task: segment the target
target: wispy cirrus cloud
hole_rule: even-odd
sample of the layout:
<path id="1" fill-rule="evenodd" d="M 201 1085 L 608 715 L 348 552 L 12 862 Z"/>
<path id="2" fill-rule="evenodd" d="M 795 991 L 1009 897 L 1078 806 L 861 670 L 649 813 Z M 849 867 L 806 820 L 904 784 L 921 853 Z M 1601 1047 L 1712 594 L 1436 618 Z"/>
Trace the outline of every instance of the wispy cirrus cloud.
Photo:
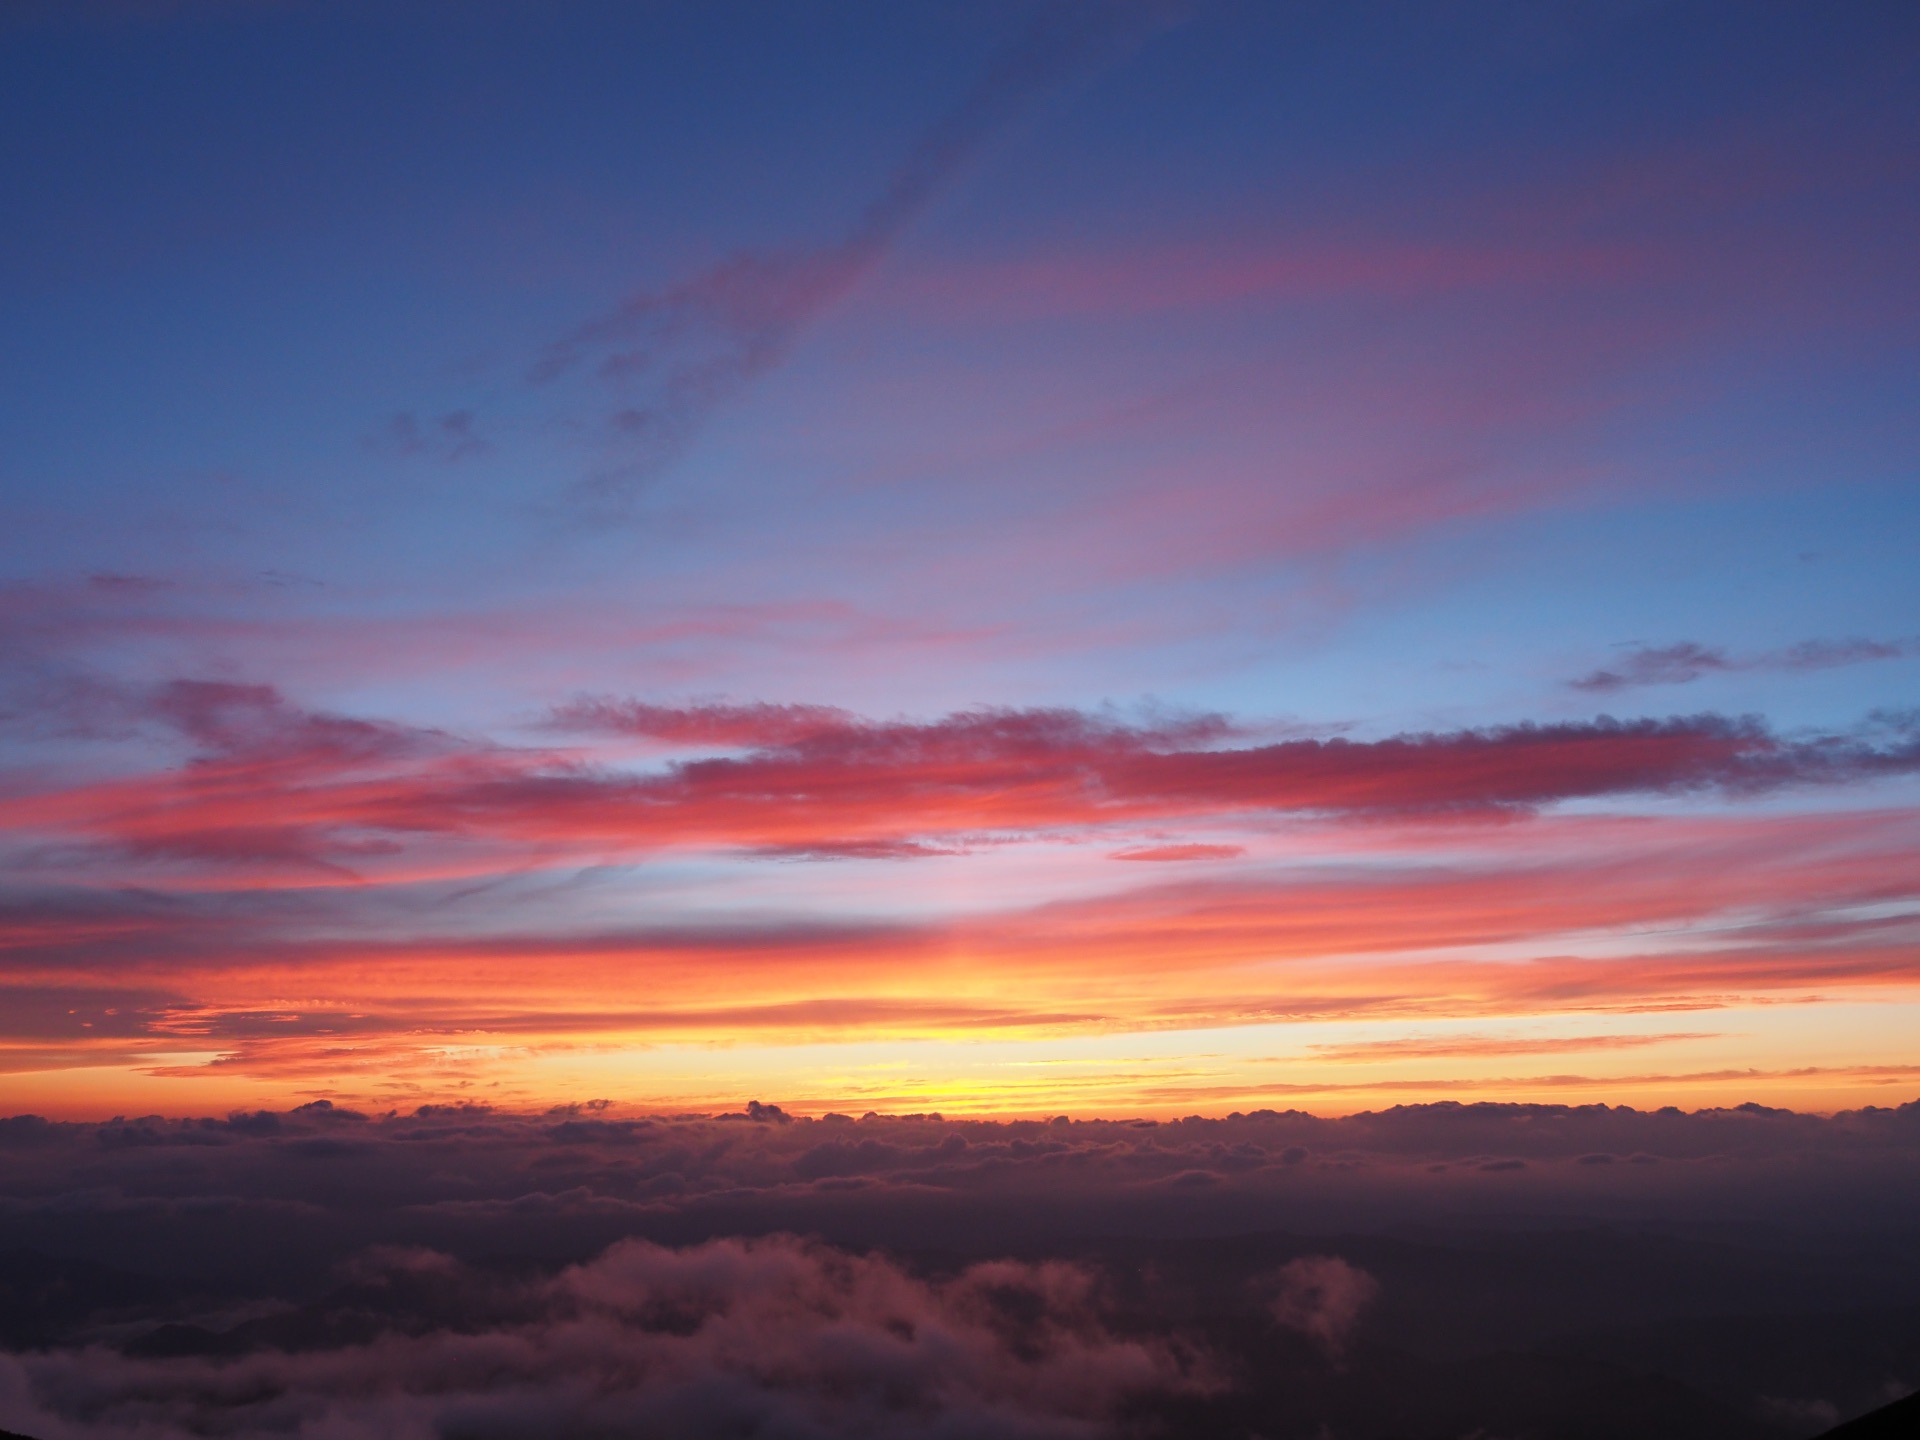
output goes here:
<path id="1" fill-rule="evenodd" d="M 1356 1020 L 1408 1023 L 1564 1014 L 1598 1017 L 1732 1008 L 1913 990 L 1920 905 L 1911 870 L 1913 815 L 1810 817 L 1671 835 L 1629 825 L 1611 846 L 1595 836 L 1508 835 L 1489 853 L 1295 869 L 1264 867 L 951 918 L 826 919 L 792 915 L 600 926 L 561 914 L 535 924 L 515 905 L 483 913 L 478 931 L 440 906 L 418 912 L 422 933 L 399 936 L 375 886 L 341 887 L 323 904 L 215 896 L 98 896 L 0 913 L 0 966 L 8 998 L 0 1043 L 34 1051 L 42 1065 L 141 1064 L 176 1077 L 225 1073 L 250 1082 L 445 1085 L 495 1064 L 449 1058 L 462 1049 L 556 1057 L 577 1045 L 759 1040 L 791 1044 L 965 1036 L 1046 1037 Z M 1489 1050 L 1494 1054 L 1634 1048 L 1606 1037 L 1589 1046 L 1551 1045 Z M 1404 1056 L 1378 1051 L 1381 1063 L 1440 1058 L 1417 1035 Z M 195 1050 L 198 1060 L 138 1061 L 152 1050 Z M 1137 1083 L 1113 1079 L 1114 1095 L 1142 1094 Z"/>
<path id="2" fill-rule="evenodd" d="M 658 291 L 638 293 L 548 345 L 531 370 L 534 382 L 546 382 L 588 365 L 621 397 L 609 423 L 628 457 L 586 487 L 587 498 L 617 502 L 679 456 L 712 411 L 784 360 L 805 326 L 841 298 L 878 264 L 902 233 L 994 133 L 1043 93 L 1157 19 L 1154 8 L 1137 4 L 1091 4 L 1073 0 L 1035 12 L 1024 33 L 998 53 L 955 105 L 922 131 L 851 229 L 832 245 L 739 253 L 694 277 Z"/>
<path id="3" fill-rule="evenodd" d="M 413 411 L 397 412 L 363 440 L 367 448 L 378 453 L 404 457 L 424 456 L 452 463 L 485 455 L 492 447 L 478 433 L 475 416 L 471 410 L 456 410 L 425 422 Z"/>
<path id="4" fill-rule="evenodd" d="M 1548 1036 L 1460 1035 L 1448 1036 L 1406 1036 L 1392 1039 L 1310 1047 L 1317 1057 L 1329 1060 L 1361 1063 L 1414 1059 L 1443 1059 L 1516 1055 L 1551 1054 L 1628 1049 L 1717 1038 L 1713 1032 L 1667 1032 L 1647 1033 L 1612 1033 Z"/>
<path id="5" fill-rule="evenodd" d="M 1109 858 L 1119 860 L 1153 862 L 1179 862 L 1234 859 L 1246 854 L 1245 847 L 1237 845 L 1200 843 L 1178 843 L 1174 844 L 1140 846 L 1113 852 Z"/>

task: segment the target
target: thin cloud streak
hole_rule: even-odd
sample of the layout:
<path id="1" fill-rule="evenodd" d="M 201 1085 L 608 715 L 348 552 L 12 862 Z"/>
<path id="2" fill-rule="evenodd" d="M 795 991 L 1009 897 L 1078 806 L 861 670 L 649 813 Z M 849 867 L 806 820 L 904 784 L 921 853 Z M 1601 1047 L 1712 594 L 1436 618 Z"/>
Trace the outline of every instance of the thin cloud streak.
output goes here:
<path id="1" fill-rule="evenodd" d="M 786 358 L 802 330 L 874 269 L 905 230 L 996 132 L 1040 96 L 1151 21 L 1151 7 L 1072 0 L 1040 9 L 1020 38 L 997 55 L 956 105 L 920 134 L 853 228 L 839 242 L 823 248 L 743 253 L 663 291 L 636 295 L 549 345 L 531 371 L 538 384 L 589 364 L 627 398 L 609 421 L 629 457 L 582 488 L 581 497 L 604 504 L 629 501 L 638 488 L 679 457 L 712 413 Z"/>
<path id="2" fill-rule="evenodd" d="M 330 917 L 216 903 L 101 897 L 97 924 L 83 896 L 0 925 L 12 1070 L 116 1064 L 201 1085 L 221 1073 L 246 1084 L 398 1084 L 431 1096 L 456 1083 L 523 1076 L 601 1050 L 664 1045 L 881 1046 L 907 1041 L 1028 1040 L 1361 1020 L 1406 1024 L 1566 1015 L 1606 1018 L 1913 996 L 1920 905 L 1911 870 L 1913 815 L 1799 817 L 1667 838 L 1628 826 L 1608 852 L 1547 831 L 1530 843 L 1503 830 L 1477 863 L 1412 855 L 1305 873 L 1263 871 L 1162 884 L 944 922 L 845 923 L 796 920 L 619 929 L 526 929 L 502 913 L 481 933 L 396 939 L 377 910 L 355 925 L 360 891 L 343 891 Z M 1035 1083 L 1034 1095 L 1072 1088 L 1058 1075 Z M 1634 1049 L 1633 1040 L 1602 1039 L 1594 1050 Z"/>
<path id="3" fill-rule="evenodd" d="M 1787 648 L 1742 657 L 1693 642 L 1682 642 L 1667 646 L 1636 648 L 1612 667 L 1599 669 L 1568 683 L 1572 689 L 1593 693 L 1610 693 L 1641 686 L 1687 684 L 1709 674 L 1760 671 L 1800 673 L 1910 657 L 1920 653 L 1920 641 L 1876 641 L 1857 638 L 1839 641 L 1809 640 Z"/>
<path id="4" fill-rule="evenodd" d="M 1638 1034 L 1626 1033 L 1522 1037 L 1481 1035 L 1445 1037 L 1408 1036 L 1395 1039 L 1308 1047 L 1316 1058 L 1335 1061 L 1367 1063 L 1408 1059 L 1444 1059 L 1512 1055 L 1575 1053 L 1586 1051 L 1634 1049 L 1663 1044 L 1718 1039 L 1717 1032 L 1662 1032 Z"/>
<path id="5" fill-rule="evenodd" d="M 1793 787 L 1842 785 L 1920 771 L 1920 739 L 1898 726 L 1879 738 L 1838 734 L 1786 740 L 1756 721 L 1715 717 L 1519 725 L 1363 741 L 1338 737 L 1231 746 L 1239 729 L 1219 715 L 1139 724 L 1076 710 L 973 710 L 930 721 L 865 721 L 823 707 L 747 706 L 662 707 L 587 700 L 556 713 L 556 725 L 656 741 L 722 743 L 741 752 L 671 760 L 653 770 L 616 770 L 585 753 L 476 744 L 441 732 L 302 710 L 268 687 L 197 681 L 167 684 L 143 696 L 146 718 L 189 743 L 193 759 L 178 769 L 65 788 L 17 787 L 0 822 L 16 839 L 88 845 L 133 858 L 349 878 L 403 866 L 424 844 L 516 847 L 525 863 L 706 846 L 775 855 L 908 858 L 995 836 L 1002 839 L 1231 816 L 1516 817 L 1569 801 L 1634 796 L 1755 796 Z"/>

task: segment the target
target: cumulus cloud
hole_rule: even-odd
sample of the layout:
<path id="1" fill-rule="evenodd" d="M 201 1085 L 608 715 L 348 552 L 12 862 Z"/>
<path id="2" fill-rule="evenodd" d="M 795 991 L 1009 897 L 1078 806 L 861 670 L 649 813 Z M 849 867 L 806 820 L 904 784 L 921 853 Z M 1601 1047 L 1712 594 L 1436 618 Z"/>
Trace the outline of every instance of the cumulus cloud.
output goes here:
<path id="1" fill-rule="evenodd" d="M 1277 1324 L 1308 1336 L 1334 1358 L 1343 1355 L 1363 1313 L 1379 1293 L 1380 1285 L 1370 1274 L 1340 1258 L 1320 1255 L 1293 1259 L 1272 1277 L 1276 1290 L 1270 1309 Z"/>
<path id="2" fill-rule="evenodd" d="M 1394 1433 L 1411 1412 L 1372 1413 L 1384 1384 L 1399 1405 L 1438 1406 L 1424 1432 L 1552 1433 L 1559 1416 L 1512 1414 L 1518 1347 L 1616 1321 L 1801 1306 L 1831 1329 L 1836 1294 L 1862 1305 L 1904 1303 L 1917 1257 L 1887 1241 L 1913 1212 L 1920 1104 L 1822 1117 L 1752 1106 L 1688 1113 L 1595 1106 L 1427 1104 L 1332 1119 L 1276 1110 L 1181 1121 L 960 1121 L 929 1115 L 806 1118 L 758 1101 L 726 1114 L 667 1119 L 592 1101 L 536 1116 L 451 1104 L 377 1117 L 318 1102 L 209 1120 L 0 1121 L 0 1426 L 48 1440 L 172 1440 L 189 1435 L 486 1438 L 639 1433 L 973 1437 L 1241 1433 L 1256 1413 L 1263 1433 Z M 1482 1380 L 1409 1369 L 1397 1346 L 1474 1343 L 1503 1355 Z M 1574 1370 L 1559 1347 L 1526 1393 L 1557 1402 L 1632 1383 L 1621 1371 Z M 1724 1247 L 1692 1263 L 1702 1229 L 1774 1237 L 1750 1257 Z M 1872 1237 L 1872 1263 L 1840 1274 L 1830 1246 L 1853 1232 Z"/>
<path id="3" fill-rule="evenodd" d="M 1158 1342 L 1117 1337 L 1102 1319 L 1091 1273 L 1062 1261 L 978 1263 L 947 1279 L 917 1278 L 887 1259 L 776 1236 L 724 1239 L 678 1249 L 627 1239 L 588 1263 L 518 1286 L 477 1274 L 433 1251 L 376 1252 L 354 1266 L 358 1297 L 386 1303 L 360 1316 L 383 1331 L 360 1343 L 249 1347 L 237 1354 L 162 1357 L 91 1349 L 14 1357 L 0 1389 L 6 1422 L 55 1440 L 272 1433 L 413 1437 L 660 1433 L 689 1435 L 1090 1437 L 1129 1396 L 1198 1384 L 1194 1362 Z"/>

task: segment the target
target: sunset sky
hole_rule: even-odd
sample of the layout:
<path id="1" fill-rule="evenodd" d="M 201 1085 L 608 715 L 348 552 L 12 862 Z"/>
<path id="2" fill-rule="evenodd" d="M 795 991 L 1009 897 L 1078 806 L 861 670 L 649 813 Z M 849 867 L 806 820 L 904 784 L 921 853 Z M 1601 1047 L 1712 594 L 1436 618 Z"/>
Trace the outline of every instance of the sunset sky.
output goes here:
<path id="1" fill-rule="evenodd" d="M 0 1115 L 197 1115 L 323 1099 L 371 1111 L 465 1098 L 519 1110 L 593 1099 L 664 1113 L 739 1109 L 1168 1117 L 1296 1107 L 1328 1116 L 1446 1098 L 1842 1109 L 1920 1095 L 1920 6 L 1295 4 L 180 3 L 9 6 L 0 20 Z"/>

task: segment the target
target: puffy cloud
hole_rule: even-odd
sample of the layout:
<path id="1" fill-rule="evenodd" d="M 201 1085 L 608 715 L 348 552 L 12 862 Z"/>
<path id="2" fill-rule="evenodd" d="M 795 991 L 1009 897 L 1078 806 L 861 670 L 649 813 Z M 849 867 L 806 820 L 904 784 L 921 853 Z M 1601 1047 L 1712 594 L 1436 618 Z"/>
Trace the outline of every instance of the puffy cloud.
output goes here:
<path id="1" fill-rule="evenodd" d="M 1379 1294 L 1380 1284 L 1370 1274 L 1337 1257 L 1318 1255 L 1298 1258 L 1285 1264 L 1273 1278 L 1278 1290 L 1270 1307 L 1277 1323 L 1308 1336 L 1334 1357 L 1342 1355 L 1364 1311 Z"/>
<path id="2" fill-rule="evenodd" d="M 1130 1396 L 1205 1383 L 1203 1371 L 1161 1342 L 1116 1336 L 1103 1318 L 1092 1273 L 1063 1261 L 977 1263 L 944 1280 L 915 1277 L 894 1262 L 783 1236 L 723 1239 L 679 1249 L 629 1239 L 555 1277 L 514 1285 L 427 1250 L 373 1252 L 352 1267 L 348 1291 L 360 1308 L 302 1344 L 228 1342 L 229 1354 L 167 1356 L 187 1335 L 157 1333 L 125 1355 L 98 1349 L 56 1351 L 1 1361 L 12 1372 L 0 1386 L 5 1420 L 53 1440 L 226 1434 L 539 1436 L 567 1433 L 774 1434 L 792 1436 L 1092 1436 Z"/>

